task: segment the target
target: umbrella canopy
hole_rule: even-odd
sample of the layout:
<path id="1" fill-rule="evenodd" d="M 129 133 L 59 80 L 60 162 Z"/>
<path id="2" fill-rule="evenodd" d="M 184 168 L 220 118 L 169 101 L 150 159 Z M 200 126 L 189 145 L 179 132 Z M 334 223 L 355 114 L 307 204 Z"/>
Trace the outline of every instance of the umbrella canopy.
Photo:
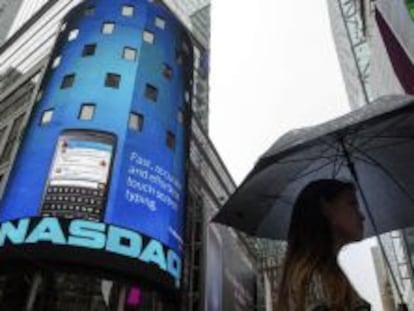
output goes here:
<path id="1" fill-rule="evenodd" d="M 354 177 L 351 167 L 355 168 L 368 210 L 363 210 L 371 221 L 366 222 L 366 237 L 414 225 L 414 97 L 406 96 L 388 96 L 379 99 L 372 104 L 321 125 L 291 131 L 279 139 L 259 160 L 254 168 L 216 216 L 214 221 L 230 226 L 255 236 L 283 240 L 287 238 L 293 204 L 298 194 L 310 181 L 323 178 L 331 178 L 352 181 Z"/>

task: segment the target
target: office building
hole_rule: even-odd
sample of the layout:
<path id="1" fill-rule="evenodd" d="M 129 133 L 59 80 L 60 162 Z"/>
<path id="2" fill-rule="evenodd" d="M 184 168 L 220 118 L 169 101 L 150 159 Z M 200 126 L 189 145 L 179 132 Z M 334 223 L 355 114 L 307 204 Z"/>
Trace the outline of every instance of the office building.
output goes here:
<path id="1" fill-rule="evenodd" d="M 0 230 L 2 241 L 0 280 L 0 310 L 156 310 L 255 310 L 257 260 L 248 239 L 230 229 L 210 224 L 209 220 L 234 190 L 235 184 L 208 137 L 209 3 L 205 1 L 121 1 L 112 1 L 110 6 L 102 0 L 80 1 L 75 0 L 39 1 L 25 0 L 8 32 L 8 39 L 0 46 L 0 184 L 2 224 Z M 163 217 L 151 216 L 162 211 Z"/>
<path id="2" fill-rule="evenodd" d="M 414 56 L 414 36 L 413 2 L 409 0 L 398 0 L 394 1 L 380 0 L 360 0 L 354 1 L 336 0 L 332 1 L 328 0 L 327 4 L 329 8 L 332 30 L 351 108 L 355 109 L 369 104 L 379 97 L 394 94 L 414 94 L 413 84 L 414 72 L 413 60 Z M 381 235 L 381 239 L 384 243 L 386 255 L 391 265 L 391 272 L 395 275 L 397 284 L 410 310 L 414 309 L 414 294 L 413 259 L 412 228 Z M 399 302 L 395 284 L 390 283 L 394 293 L 395 305 Z"/>

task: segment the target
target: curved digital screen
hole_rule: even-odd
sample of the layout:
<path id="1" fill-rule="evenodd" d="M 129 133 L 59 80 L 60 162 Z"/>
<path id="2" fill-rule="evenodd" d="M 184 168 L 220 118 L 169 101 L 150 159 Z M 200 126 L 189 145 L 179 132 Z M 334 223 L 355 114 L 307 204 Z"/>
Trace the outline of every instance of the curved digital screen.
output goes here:
<path id="1" fill-rule="evenodd" d="M 189 146 L 188 135 L 193 65 L 192 42 L 180 22 L 162 5 L 142 0 L 131 1 L 127 6 L 122 0 L 104 2 L 95 0 L 84 2 L 70 12 L 65 19 L 42 84 L 41 98 L 35 105 L 0 205 L 0 261 L 11 261 L 21 259 L 67 262 L 119 273 L 167 288 L 179 288 L 182 268 L 183 228 L 186 188 L 186 164 Z M 78 253 L 83 256 L 73 256 L 74 249 Z"/>

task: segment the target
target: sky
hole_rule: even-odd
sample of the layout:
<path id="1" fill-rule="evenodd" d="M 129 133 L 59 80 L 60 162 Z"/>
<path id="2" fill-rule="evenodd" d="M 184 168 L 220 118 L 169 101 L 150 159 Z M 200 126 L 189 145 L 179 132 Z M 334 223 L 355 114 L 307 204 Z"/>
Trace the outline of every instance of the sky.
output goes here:
<path id="1" fill-rule="evenodd" d="M 330 28 L 326 0 L 315 1 L 235 0 L 212 0 L 212 29 L 210 94 L 210 135 L 217 149 L 238 185 L 253 166 L 258 157 L 279 137 L 291 129 L 320 123 L 345 113 L 350 110 Z M 379 294 L 370 249 L 376 243 L 372 239 L 347 247 L 340 255 L 340 262 L 350 279 L 362 296 L 373 304 L 373 310 L 380 311 Z"/>

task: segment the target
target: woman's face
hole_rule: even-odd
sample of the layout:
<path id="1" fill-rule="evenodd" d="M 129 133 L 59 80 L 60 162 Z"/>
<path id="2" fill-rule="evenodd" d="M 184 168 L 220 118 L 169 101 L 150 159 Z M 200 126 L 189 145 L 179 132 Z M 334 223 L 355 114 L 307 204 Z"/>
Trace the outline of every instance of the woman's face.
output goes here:
<path id="1" fill-rule="evenodd" d="M 359 241 L 363 238 L 364 228 L 363 224 L 365 219 L 360 210 L 355 192 L 350 190 L 342 192 L 334 201 L 325 204 L 324 211 L 331 226 L 331 228 L 335 236 L 342 245 L 352 242 Z"/>

